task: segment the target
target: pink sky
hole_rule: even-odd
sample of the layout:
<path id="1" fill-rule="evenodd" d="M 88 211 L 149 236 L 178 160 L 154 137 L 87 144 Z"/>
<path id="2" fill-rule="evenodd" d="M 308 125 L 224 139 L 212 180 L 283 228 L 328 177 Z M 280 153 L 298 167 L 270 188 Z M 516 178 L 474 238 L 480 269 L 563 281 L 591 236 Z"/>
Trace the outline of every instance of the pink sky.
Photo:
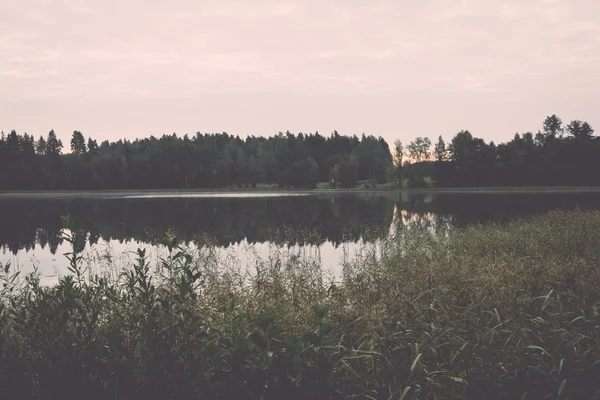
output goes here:
<path id="1" fill-rule="evenodd" d="M 407 142 L 417 136 L 450 138 L 460 129 L 469 129 L 474 135 L 498 142 L 508 140 L 517 131 L 538 130 L 545 116 L 556 112 L 566 122 L 575 119 L 587 120 L 600 131 L 600 0 L 391 0 L 252 0 L 245 1 L 213 0 L 0 0 L 0 129 L 46 135 L 51 128 L 67 143 L 74 129 L 99 140 L 141 137 L 165 133 L 226 132 L 237 134 L 269 135 L 281 131 L 359 134 L 364 132 Z"/>

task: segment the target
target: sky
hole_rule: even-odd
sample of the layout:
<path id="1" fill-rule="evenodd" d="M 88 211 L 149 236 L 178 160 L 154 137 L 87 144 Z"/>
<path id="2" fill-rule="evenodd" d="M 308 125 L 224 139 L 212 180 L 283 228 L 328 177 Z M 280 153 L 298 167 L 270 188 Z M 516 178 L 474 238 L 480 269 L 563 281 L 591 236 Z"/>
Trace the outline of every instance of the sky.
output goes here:
<path id="1" fill-rule="evenodd" d="M 538 131 L 546 115 L 557 114 L 566 122 L 575 119 L 586 120 L 600 131 L 600 0 L 246 0 L 0 0 L 0 129 L 46 135 L 51 128 L 67 143 L 74 129 L 97 140 L 159 136 L 165 133 L 225 132 L 241 135 L 272 135 L 279 131 L 357 134 L 366 133 L 407 142 L 418 136 L 450 138 L 464 128 L 478 137 L 499 142 L 510 140 L 515 132 Z"/>

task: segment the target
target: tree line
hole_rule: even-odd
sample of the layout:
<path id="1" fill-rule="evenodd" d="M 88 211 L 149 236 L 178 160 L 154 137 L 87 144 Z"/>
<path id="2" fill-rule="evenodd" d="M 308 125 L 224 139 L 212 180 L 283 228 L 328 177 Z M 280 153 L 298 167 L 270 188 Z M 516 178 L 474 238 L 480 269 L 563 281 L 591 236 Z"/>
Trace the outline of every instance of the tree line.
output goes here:
<path id="1" fill-rule="evenodd" d="M 32 135 L 20 134 L 14 131 L 0 137 L 0 189 L 134 189 L 248 187 L 266 183 L 281 188 L 314 188 L 318 182 L 333 180 L 346 187 L 354 187 L 359 180 L 374 179 L 382 184 L 386 179 L 386 171 L 393 167 L 392 156 L 386 140 L 369 135 L 346 136 L 334 131 L 331 135 L 279 133 L 268 138 L 251 136 L 244 139 L 226 133 L 185 135 L 181 138 L 175 134 L 134 140 L 105 141 L 100 144 L 77 131 L 72 134 L 70 154 L 63 154 L 64 146 L 53 131 L 36 141 Z"/>
<path id="2" fill-rule="evenodd" d="M 429 138 L 417 138 L 405 147 L 397 140 L 394 145 L 394 158 L 401 161 L 396 166 L 396 176 L 411 187 L 422 187 L 428 184 L 444 187 L 515 186 L 600 185 L 600 140 L 594 136 L 594 129 L 586 122 L 575 120 L 564 126 L 562 120 L 554 114 L 545 119 L 540 130 L 535 134 L 528 132 L 522 134 L 516 133 L 510 141 L 496 145 L 493 141 L 488 143 L 483 139 L 476 137 L 467 130 L 460 131 L 446 144 L 441 135 L 433 146 Z M 408 161 L 402 163 L 402 157 L 409 157 Z"/>
<path id="3" fill-rule="evenodd" d="M 497 145 L 474 136 L 467 130 L 460 131 L 446 144 L 441 135 L 434 145 L 429 138 L 419 137 L 405 146 L 396 140 L 392 150 L 383 138 L 364 134 L 360 137 L 343 135 L 335 131 L 330 135 L 280 133 L 270 137 L 248 137 L 244 139 L 227 133 L 186 135 L 181 138 L 175 134 L 134 140 L 104 141 L 99 145 L 91 138 L 86 139 L 80 131 L 73 132 L 70 144 L 71 153 L 63 154 L 64 147 L 53 130 L 37 139 L 27 133 L 19 134 L 14 130 L 0 136 L 0 190 L 31 189 L 158 189 L 249 187 L 265 184 L 280 188 L 315 188 L 318 182 L 334 181 L 342 187 L 355 187 L 361 180 L 380 185 L 417 187 L 440 186 L 600 185 L 600 143 L 589 123 L 575 120 L 565 126 L 557 115 L 546 117 L 539 132 L 516 133 L 512 140 Z"/>

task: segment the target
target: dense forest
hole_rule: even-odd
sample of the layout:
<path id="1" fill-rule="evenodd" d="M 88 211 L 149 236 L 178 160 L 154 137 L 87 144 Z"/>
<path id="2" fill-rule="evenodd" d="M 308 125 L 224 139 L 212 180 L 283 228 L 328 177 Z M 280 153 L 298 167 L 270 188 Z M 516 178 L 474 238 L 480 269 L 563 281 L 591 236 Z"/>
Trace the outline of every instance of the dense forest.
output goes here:
<path id="1" fill-rule="evenodd" d="M 318 182 L 328 182 L 333 178 L 338 186 L 352 188 L 362 181 L 380 185 L 418 187 L 433 186 L 598 185 L 600 181 L 600 142 L 587 122 L 576 120 L 565 126 L 559 117 L 553 115 L 546 118 L 541 129 L 536 133 L 516 134 L 511 141 L 497 145 L 474 136 L 467 130 L 459 132 L 447 144 L 440 135 L 434 146 L 429 138 L 419 137 L 405 146 L 397 140 L 391 150 L 384 138 L 364 135 L 360 137 L 342 135 L 334 131 L 331 135 L 279 133 L 270 137 L 248 137 L 244 139 L 226 133 L 185 135 L 181 138 L 175 134 L 136 140 L 103 141 L 100 145 L 91 138 L 86 139 L 80 131 L 73 131 L 69 153 L 63 154 L 64 146 L 53 131 L 36 139 L 27 133 L 19 134 L 14 130 L 0 136 L 0 190 L 37 189 L 171 189 L 194 188 L 253 187 L 260 183 L 279 188 L 315 188 Z"/>
<path id="2" fill-rule="evenodd" d="M 216 134 L 201 134 L 179 137 L 175 134 L 133 141 L 121 140 L 111 143 L 107 141 L 100 144 L 90 138 L 86 141 L 82 133 L 76 130 L 71 137 L 71 153 L 62 155 L 63 146 L 53 131 L 37 140 L 27 134 L 20 135 L 13 130 L 9 135 L 0 139 L 0 189 L 146 189 L 213 188 L 233 186 L 255 186 L 259 183 L 273 184 L 278 187 L 313 188 L 317 182 L 333 178 L 351 188 L 358 180 L 373 179 L 385 183 L 385 172 L 393 166 L 392 158 L 388 145 L 383 139 L 364 135 L 360 138 L 344 136 L 334 132 L 328 138 L 319 134 L 295 135 L 288 132 L 269 137 L 249 137 L 244 140 L 226 133 Z"/>
<path id="3" fill-rule="evenodd" d="M 586 122 L 575 120 L 565 126 L 559 117 L 553 115 L 546 118 L 541 129 L 535 135 L 530 132 L 522 134 L 516 133 L 511 141 L 497 145 L 492 142 L 487 143 L 482 139 L 474 137 L 469 131 L 462 131 L 455 135 L 447 146 L 440 136 L 431 154 L 435 161 L 421 166 L 422 173 L 413 180 L 417 183 L 420 175 L 434 176 L 438 186 L 478 186 L 593 185 L 600 185 L 600 177 L 598 173 L 600 166 L 600 141 L 595 137 L 593 128 Z"/>

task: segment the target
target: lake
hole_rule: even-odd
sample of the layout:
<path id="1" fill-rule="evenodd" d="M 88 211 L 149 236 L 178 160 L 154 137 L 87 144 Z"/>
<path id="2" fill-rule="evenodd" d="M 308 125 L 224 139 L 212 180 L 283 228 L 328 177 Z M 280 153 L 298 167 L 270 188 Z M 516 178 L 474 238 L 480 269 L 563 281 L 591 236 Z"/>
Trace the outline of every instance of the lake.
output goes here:
<path id="1" fill-rule="evenodd" d="M 410 229 L 429 230 L 432 234 L 447 229 L 462 229 L 473 224 L 507 221 L 514 218 L 539 214 L 556 209 L 600 209 L 600 192 L 573 191 L 531 192 L 522 191 L 512 192 L 483 191 L 479 192 L 268 192 L 188 193 L 183 192 L 82 194 L 0 194 L 0 263 L 10 262 L 13 267 L 26 273 L 38 269 L 44 283 L 55 283 L 58 276 L 66 274 L 68 262 L 64 255 L 71 247 L 61 239 L 61 216 L 70 213 L 75 218 L 77 246 L 83 253 L 90 267 L 100 269 L 127 266 L 136 257 L 131 253 L 141 247 L 147 248 L 153 263 L 166 252 L 160 242 L 169 228 L 194 251 L 208 247 L 219 252 L 221 256 L 238 263 L 241 269 L 249 268 L 261 257 L 268 257 L 273 251 L 285 257 L 302 257 L 316 260 L 333 279 L 339 277 L 340 263 L 360 252 L 367 245 L 373 245 L 392 234 L 400 226 Z"/>

